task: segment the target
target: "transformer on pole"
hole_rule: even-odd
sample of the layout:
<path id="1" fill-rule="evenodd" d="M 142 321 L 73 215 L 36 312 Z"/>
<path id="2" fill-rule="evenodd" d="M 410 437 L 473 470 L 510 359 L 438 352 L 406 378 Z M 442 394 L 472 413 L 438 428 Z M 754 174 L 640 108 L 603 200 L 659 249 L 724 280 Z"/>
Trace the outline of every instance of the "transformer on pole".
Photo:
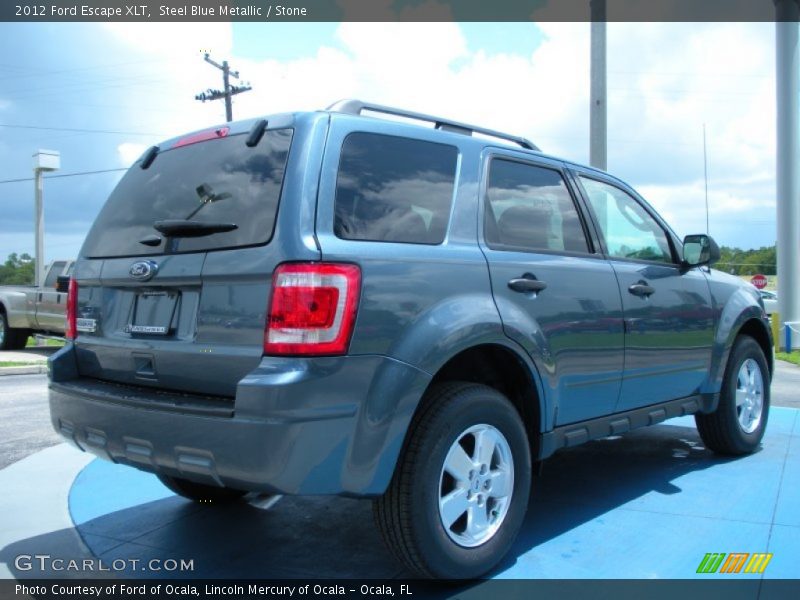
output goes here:
<path id="1" fill-rule="evenodd" d="M 223 90 L 218 90 L 210 89 L 196 95 L 195 99 L 203 102 L 212 100 L 225 99 L 226 121 L 230 123 L 233 119 L 232 110 L 232 97 L 237 94 L 252 90 L 250 84 L 245 84 L 238 86 L 230 84 L 230 77 L 239 79 L 239 72 L 231 70 L 227 59 L 220 64 L 210 58 L 209 54 L 205 52 L 204 60 L 223 72 Z"/>

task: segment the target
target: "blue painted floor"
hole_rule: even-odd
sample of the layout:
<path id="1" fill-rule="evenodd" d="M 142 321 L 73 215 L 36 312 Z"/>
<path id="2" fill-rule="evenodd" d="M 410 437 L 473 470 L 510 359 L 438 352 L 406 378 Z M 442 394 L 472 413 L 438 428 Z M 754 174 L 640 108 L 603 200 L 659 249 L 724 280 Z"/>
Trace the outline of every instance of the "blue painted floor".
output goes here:
<path id="1" fill-rule="evenodd" d="M 608 438 L 557 454 L 545 464 L 543 475 L 535 480 L 527 519 L 514 549 L 492 576 L 500 578 L 756 578 L 760 575 L 696 575 L 697 567 L 707 552 L 770 552 L 774 555 L 762 577 L 767 578 L 800 578 L 800 410 L 773 407 L 762 450 L 746 458 L 722 459 L 703 448 L 691 417 L 671 420 L 661 425 L 620 437 Z M 163 574 L 164 576 L 258 578 L 329 577 L 388 578 L 409 576 L 390 558 L 373 527 L 370 502 L 343 498 L 283 498 L 267 510 L 247 504 L 222 507 L 196 505 L 172 495 L 154 476 L 96 459 L 74 480 L 68 505 L 76 528 L 93 553 L 108 563 L 116 559 L 194 559 L 194 572 Z M 146 575 L 129 569 L 129 576 Z"/>

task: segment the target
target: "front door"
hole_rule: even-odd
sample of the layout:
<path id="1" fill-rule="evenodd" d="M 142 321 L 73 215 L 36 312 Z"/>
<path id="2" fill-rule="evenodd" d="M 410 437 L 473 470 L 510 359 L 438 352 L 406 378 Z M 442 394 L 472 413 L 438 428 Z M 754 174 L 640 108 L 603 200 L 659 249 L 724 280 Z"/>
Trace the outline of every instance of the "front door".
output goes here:
<path id="1" fill-rule="evenodd" d="M 704 273 L 698 268 L 686 270 L 680 266 L 677 242 L 646 204 L 629 191 L 609 180 L 605 181 L 594 174 L 581 174 L 579 179 L 603 240 L 607 255 L 617 275 L 625 319 L 625 369 L 617 412 L 689 396 L 697 393 L 708 372 L 714 333 L 714 320 L 709 288 Z"/>
<path id="2" fill-rule="evenodd" d="M 65 315 L 66 293 L 58 292 L 56 288 L 57 279 L 62 273 L 66 265 L 66 261 L 55 261 L 48 272 L 45 281 L 36 295 L 36 318 L 37 324 L 40 329 L 52 331 L 63 331 L 65 324 Z"/>

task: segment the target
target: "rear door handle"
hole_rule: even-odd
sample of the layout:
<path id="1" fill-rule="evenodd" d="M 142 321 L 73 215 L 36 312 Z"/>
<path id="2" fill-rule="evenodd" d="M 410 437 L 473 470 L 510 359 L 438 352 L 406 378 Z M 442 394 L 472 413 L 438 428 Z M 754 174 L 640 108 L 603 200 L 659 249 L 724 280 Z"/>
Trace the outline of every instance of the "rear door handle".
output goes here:
<path id="1" fill-rule="evenodd" d="M 637 283 L 630 286 L 627 290 L 632 294 L 641 297 L 647 297 L 651 295 L 655 292 L 655 288 L 654 288 L 643 281 Z"/>
<path id="2" fill-rule="evenodd" d="M 508 282 L 508 287 L 514 291 L 523 293 L 528 292 L 538 293 L 544 290 L 548 286 L 545 282 L 537 280 L 533 275 L 527 273 L 520 278 L 513 279 Z"/>

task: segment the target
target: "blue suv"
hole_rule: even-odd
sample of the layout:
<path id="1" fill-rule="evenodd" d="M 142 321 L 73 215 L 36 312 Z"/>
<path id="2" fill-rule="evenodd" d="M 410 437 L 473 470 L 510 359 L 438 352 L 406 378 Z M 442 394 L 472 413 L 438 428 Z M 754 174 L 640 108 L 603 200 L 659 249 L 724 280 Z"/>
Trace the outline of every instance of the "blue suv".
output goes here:
<path id="1" fill-rule="evenodd" d="M 559 449 L 692 413 L 706 447 L 723 454 L 746 454 L 757 449 L 767 424 L 772 360 L 770 329 L 757 290 L 737 278 L 709 268 L 720 252 L 708 235 L 678 236 L 632 188 L 607 173 L 543 154 L 526 139 L 436 117 L 357 101 L 343 101 L 324 111 L 274 115 L 192 133 L 150 148 L 127 172 L 109 198 L 84 242 L 68 291 L 67 345 L 50 359 L 50 405 L 54 428 L 82 450 L 156 474 L 173 492 L 194 500 L 231 501 L 253 492 L 268 494 L 335 494 L 373 499 L 378 528 L 397 558 L 418 576 L 448 578 L 477 577 L 492 569 L 510 548 L 527 510 L 533 467 Z"/>

